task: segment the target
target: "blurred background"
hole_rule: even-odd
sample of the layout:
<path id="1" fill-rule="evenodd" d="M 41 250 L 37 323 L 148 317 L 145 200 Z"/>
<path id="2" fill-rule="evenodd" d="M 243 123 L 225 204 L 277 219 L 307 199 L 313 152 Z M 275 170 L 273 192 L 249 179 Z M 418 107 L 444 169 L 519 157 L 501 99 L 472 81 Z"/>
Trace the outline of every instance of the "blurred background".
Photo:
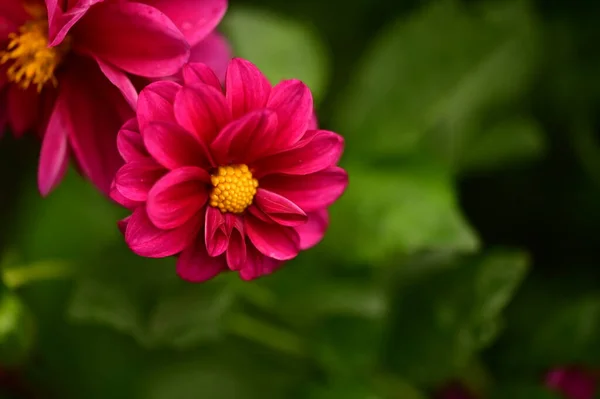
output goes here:
<path id="1" fill-rule="evenodd" d="M 42 200 L 36 190 L 37 142 L 4 137 L 0 146 L 0 261 L 3 285 L 0 301 L 0 398 L 252 399 L 257 398 L 405 399 L 448 398 L 548 399 L 566 397 L 544 384 L 548 370 L 569 366 L 593 376 L 600 364 L 600 58 L 599 2 L 591 0 L 438 0 L 230 0 L 230 10 L 221 27 L 238 55 L 256 63 L 272 81 L 295 77 L 305 80 L 315 94 L 321 126 L 345 135 L 346 149 L 342 164 L 350 173 L 350 189 L 332 209 L 330 232 L 319 246 L 301 255 L 276 274 L 248 284 L 229 274 L 202 285 L 184 284 L 175 275 L 173 259 L 149 260 L 129 253 L 114 223 L 126 213 L 107 201 L 74 172 L 49 198 Z"/>

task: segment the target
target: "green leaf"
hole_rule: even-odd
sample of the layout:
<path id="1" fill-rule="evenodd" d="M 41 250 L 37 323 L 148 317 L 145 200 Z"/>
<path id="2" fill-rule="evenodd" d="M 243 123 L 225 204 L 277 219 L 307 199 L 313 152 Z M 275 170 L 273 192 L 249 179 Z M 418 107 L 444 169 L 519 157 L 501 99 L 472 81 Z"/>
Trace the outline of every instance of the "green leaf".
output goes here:
<path id="1" fill-rule="evenodd" d="M 563 396 L 552 392 L 541 386 L 532 384 L 530 385 L 522 385 L 512 386 L 500 385 L 494 389 L 494 390 L 491 394 L 491 399 L 504 399 L 508 398 L 515 399 L 559 399 Z"/>
<path id="2" fill-rule="evenodd" d="M 470 9 L 457 1 L 448 0 L 429 3 L 417 12 L 401 18 L 389 26 L 366 55 L 335 114 L 336 128 L 346 136 L 349 151 L 375 159 L 383 157 L 393 158 L 424 150 L 437 156 L 451 166 L 460 160 L 471 132 L 476 132 L 480 122 L 487 110 L 500 104 L 511 104 L 524 95 L 528 88 L 535 59 L 535 37 L 531 15 L 524 2 L 491 2 L 482 9 Z"/>
<path id="3" fill-rule="evenodd" d="M 1 295 L 0 300 L 0 365 L 6 367 L 22 366 L 29 358 L 33 349 L 35 341 L 35 322 L 33 316 L 30 311 L 20 299 L 14 293 L 4 290 Z"/>
<path id="4" fill-rule="evenodd" d="M 313 30 L 297 21 L 288 19 L 282 16 L 273 14 L 265 10 L 232 7 L 223 22 L 223 29 L 233 46 L 235 55 L 249 60 L 258 66 L 274 85 L 284 79 L 299 79 L 306 83 L 311 89 L 316 102 L 322 97 L 327 84 L 329 69 L 328 61 L 324 47 L 319 38 Z"/>
<path id="5" fill-rule="evenodd" d="M 342 316 L 337 316 L 322 320 L 315 328 L 314 334 L 310 340 L 313 347 L 314 355 L 321 365 L 333 375 L 341 376 L 346 374 L 360 375 L 376 368 L 381 350 L 383 331 L 383 320 L 375 320 L 356 317 Z"/>
<path id="6" fill-rule="evenodd" d="M 403 274 L 395 311 L 393 326 L 389 336 L 387 356 L 388 362 L 394 370 L 415 383 L 439 383 L 456 376 L 472 362 L 474 355 L 494 341 L 502 326 L 501 313 L 514 294 L 526 273 L 528 261 L 527 256 L 520 252 L 497 251 L 480 258 L 458 260 L 452 267 L 424 273 Z"/>
<path id="7" fill-rule="evenodd" d="M 479 245 L 477 237 L 462 215 L 456 201 L 450 178 L 440 169 L 416 165 L 396 170 L 373 169 L 362 167 L 349 167 L 350 183 L 348 190 L 336 205 L 332 207 L 330 230 L 323 243 L 323 248 L 332 252 L 337 256 L 350 262 L 370 264 L 387 260 L 397 255 L 406 255 L 425 250 L 474 251 Z"/>
<path id="8" fill-rule="evenodd" d="M 125 212 L 102 196 L 90 183 L 85 181 L 71 170 L 60 186 L 48 198 L 42 198 L 33 184 L 27 186 L 27 191 L 22 194 L 22 199 L 17 210 L 19 216 L 16 230 L 12 236 L 14 240 L 9 244 L 25 264 L 34 261 L 58 261 L 94 257 L 107 246 L 122 239 L 116 224 Z"/>
<path id="9" fill-rule="evenodd" d="M 149 340 L 155 345 L 170 346 L 177 349 L 184 349 L 196 346 L 203 342 L 216 340 L 222 335 L 225 317 L 233 304 L 234 294 L 227 286 L 223 284 L 223 279 L 219 278 L 199 285 L 183 283 L 170 294 L 163 296 L 151 314 L 148 329 Z"/>
<path id="10" fill-rule="evenodd" d="M 463 172 L 480 172 L 500 167 L 505 164 L 512 165 L 537 158 L 545 151 L 545 143 L 543 133 L 540 127 L 532 118 L 515 118 L 505 120 L 480 133 L 469 145 L 469 150 L 465 152 L 460 167 Z"/>

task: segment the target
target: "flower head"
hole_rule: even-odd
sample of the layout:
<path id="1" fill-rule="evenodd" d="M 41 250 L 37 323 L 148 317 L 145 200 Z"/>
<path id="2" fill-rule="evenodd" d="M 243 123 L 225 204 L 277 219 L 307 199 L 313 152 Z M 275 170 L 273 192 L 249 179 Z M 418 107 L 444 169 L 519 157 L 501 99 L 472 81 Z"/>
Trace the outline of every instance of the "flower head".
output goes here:
<path id="1" fill-rule="evenodd" d="M 546 386 L 551 389 L 562 394 L 567 399 L 592 399 L 596 396 L 597 378 L 591 373 L 582 369 L 574 367 L 566 367 L 564 368 L 556 368 L 547 373 L 545 379 Z"/>
<path id="2" fill-rule="evenodd" d="M 136 76 L 148 79 L 158 79 L 178 73 L 191 56 L 211 57 L 214 67 L 219 68 L 229 59 L 226 43 L 212 32 L 226 10 L 227 0 L 141 0 L 135 1 L 63 0 L 2 0 L 0 9 L 0 130 L 6 120 L 16 137 L 31 129 L 43 139 L 39 168 L 38 181 L 41 194 L 46 194 L 59 183 L 66 170 L 69 154 L 73 155 L 79 171 L 107 194 L 114 174 L 122 162 L 116 147 L 116 133 L 125 120 L 131 117 L 138 97 L 131 78 Z"/>
<path id="3" fill-rule="evenodd" d="M 183 68 L 184 84 L 157 81 L 140 92 L 136 118 L 127 122 L 118 134 L 118 147 L 126 163 L 116 175 L 112 193 L 115 200 L 132 210 L 132 215 L 120 223 L 126 242 L 135 253 L 148 257 L 178 256 L 177 273 L 188 281 L 205 281 L 225 270 L 236 270 L 243 279 L 252 279 L 272 272 L 280 265 L 321 240 L 328 224 L 327 209 L 343 192 L 347 185 L 347 173 L 336 165 L 343 151 L 343 139 L 336 133 L 317 129 L 313 116 L 313 102 L 309 89 L 299 80 L 286 80 L 273 87 L 256 67 L 246 60 L 235 59 L 228 65 L 225 93 L 213 72 L 203 64 L 189 64 Z"/>

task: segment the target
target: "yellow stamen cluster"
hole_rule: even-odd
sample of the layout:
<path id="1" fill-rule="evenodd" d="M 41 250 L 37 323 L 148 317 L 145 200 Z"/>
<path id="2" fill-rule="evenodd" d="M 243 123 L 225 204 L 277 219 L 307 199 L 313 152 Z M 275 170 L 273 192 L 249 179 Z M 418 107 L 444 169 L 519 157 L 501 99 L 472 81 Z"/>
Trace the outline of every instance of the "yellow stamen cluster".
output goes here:
<path id="1" fill-rule="evenodd" d="M 7 71 L 8 80 L 18 84 L 21 88 L 26 89 L 32 84 L 36 85 L 38 92 L 42 90 L 43 86 L 50 81 L 55 87 L 58 83 L 55 75 L 55 71 L 69 47 L 68 40 L 56 47 L 48 47 L 48 23 L 44 20 L 32 20 L 20 27 L 18 32 L 9 34 L 10 41 L 5 51 L 0 52 L 0 64 L 12 62 Z"/>
<path id="2" fill-rule="evenodd" d="M 211 175 L 211 180 L 214 187 L 210 195 L 210 205 L 219 208 L 221 212 L 242 213 L 252 202 L 258 186 L 258 181 L 253 178 L 252 174 L 247 165 L 240 165 L 220 166 L 215 174 Z"/>

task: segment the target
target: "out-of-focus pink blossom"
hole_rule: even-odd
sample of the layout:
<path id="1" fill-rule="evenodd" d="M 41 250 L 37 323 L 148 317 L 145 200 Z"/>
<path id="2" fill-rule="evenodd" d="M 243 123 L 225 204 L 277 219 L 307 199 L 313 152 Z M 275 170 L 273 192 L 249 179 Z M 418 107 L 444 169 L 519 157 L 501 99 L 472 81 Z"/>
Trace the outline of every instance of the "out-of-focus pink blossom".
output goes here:
<path id="1" fill-rule="evenodd" d="M 547 387 L 561 394 L 567 399 L 594 399 L 597 386 L 597 380 L 596 376 L 582 368 L 574 367 L 563 367 L 553 369 L 546 374 L 545 383 Z"/>

